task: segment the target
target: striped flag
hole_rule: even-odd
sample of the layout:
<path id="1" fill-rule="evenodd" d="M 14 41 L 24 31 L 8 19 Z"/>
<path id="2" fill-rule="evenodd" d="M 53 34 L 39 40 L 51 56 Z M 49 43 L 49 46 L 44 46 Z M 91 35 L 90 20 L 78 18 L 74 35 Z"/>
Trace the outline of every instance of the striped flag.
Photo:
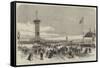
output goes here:
<path id="1" fill-rule="evenodd" d="M 82 24 L 84 20 L 84 17 L 82 17 L 79 23 L 80 24 Z"/>

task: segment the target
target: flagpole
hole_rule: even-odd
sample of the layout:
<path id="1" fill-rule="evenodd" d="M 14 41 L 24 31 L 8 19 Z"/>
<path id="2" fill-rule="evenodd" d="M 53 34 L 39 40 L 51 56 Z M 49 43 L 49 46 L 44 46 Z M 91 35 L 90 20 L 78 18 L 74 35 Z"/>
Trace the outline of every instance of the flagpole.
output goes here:
<path id="1" fill-rule="evenodd" d="M 82 42 L 84 42 L 84 17 L 82 17 L 79 23 L 80 25 L 81 23 L 81 27 L 82 35 Z"/>
<path id="2" fill-rule="evenodd" d="M 84 21 L 82 24 L 82 30 L 83 40 L 83 44 L 84 42 Z"/>

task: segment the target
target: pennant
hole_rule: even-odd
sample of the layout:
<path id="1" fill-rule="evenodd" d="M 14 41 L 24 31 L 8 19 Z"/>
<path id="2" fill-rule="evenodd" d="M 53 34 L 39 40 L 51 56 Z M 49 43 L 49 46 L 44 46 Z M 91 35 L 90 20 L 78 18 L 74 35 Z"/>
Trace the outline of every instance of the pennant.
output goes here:
<path id="1" fill-rule="evenodd" d="M 82 17 L 79 23 L 80 24 L 82 24 L 84 20 L 84 17 Z"/>

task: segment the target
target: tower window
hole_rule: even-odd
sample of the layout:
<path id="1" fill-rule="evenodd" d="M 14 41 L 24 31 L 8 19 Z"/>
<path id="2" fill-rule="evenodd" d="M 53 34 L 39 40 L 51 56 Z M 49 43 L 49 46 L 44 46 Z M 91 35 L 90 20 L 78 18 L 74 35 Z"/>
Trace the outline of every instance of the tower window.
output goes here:
<path id="1" fill-rule="evenodd" d="M 38 37 L 39 36 L 39 32 L 37 32 Z"/>

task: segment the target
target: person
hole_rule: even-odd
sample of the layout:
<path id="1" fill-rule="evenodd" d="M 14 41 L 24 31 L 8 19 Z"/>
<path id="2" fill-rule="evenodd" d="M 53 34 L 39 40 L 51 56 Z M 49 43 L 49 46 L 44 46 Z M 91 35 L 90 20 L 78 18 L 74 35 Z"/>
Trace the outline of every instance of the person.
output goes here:
<path id="1" fill-rule="evenodd" d="M 43 60 L 43 52 L 41 52 L 40 55 L 41 59 L 40 57 L 40 60 Z"/>
<path id="2" fill-rule="evenodd" d="M 88 52 L 88 48 L 85 48 L 84 54 L 87 54 Z"/>
<path id="3" fill-rule="evenodd" d="M 53 50 L 49 50 L 49 53 L 48 58 L 52 58 L 53 56 Z"/>
<path id="4" fill-rule="evenodd" d="M 41 48 L 40 51 L 40 60 L 43 60 L 44 51 L 45 50 Z"/>
<path id="5" fill-rule="evenodd" d="M 91 53 L 92 52 L 90 47 L 89 49 L 89 53 Z"/>
<path id="6" fill-rule="evenodd" d="M 69 58 L 74 58 L 74 55 L 72 51 L 69 51 Z"/>
<path id="7" fill-rule="evenodd" d="M 33 55 L 34 54 L 30 53 L 27 60 L 31 61 L 33 56 Z"/>
<path id="8" fill-rule="evenodd" d="M 17 38 L 19 41 L 20 37 L 20 32 L 18 30 Z"/>
<path id="9" fill-rule="evenodd" d="M 19 30 L 17 33 L 17 42 L 19 46 L 23 45 L 20 43 L 21 39 L 20 41 L 21 38 Z"/>

